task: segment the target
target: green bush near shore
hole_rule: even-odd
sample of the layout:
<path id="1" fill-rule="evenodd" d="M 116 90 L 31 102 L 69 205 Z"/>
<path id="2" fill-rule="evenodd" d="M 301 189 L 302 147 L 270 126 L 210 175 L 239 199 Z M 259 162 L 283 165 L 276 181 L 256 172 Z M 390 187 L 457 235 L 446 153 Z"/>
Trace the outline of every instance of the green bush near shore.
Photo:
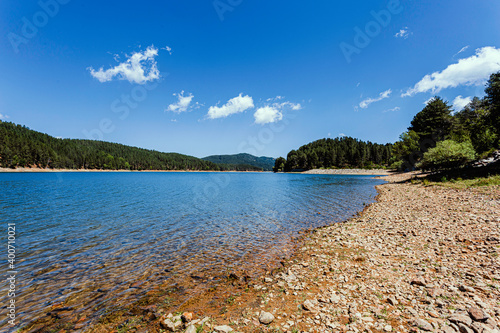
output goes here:
<path id="1" fill-rule="evenodd" d="M 452 140 L 446 140 L 437 143 L 436 147 L 430 149 L 423 155 L 423 159 L 416 165 L 425 170 L 449 169 L 463 166 L 472 161 L 476 158 L 476 153 L 472 145 L 469 141 L 459 143 Z"/>

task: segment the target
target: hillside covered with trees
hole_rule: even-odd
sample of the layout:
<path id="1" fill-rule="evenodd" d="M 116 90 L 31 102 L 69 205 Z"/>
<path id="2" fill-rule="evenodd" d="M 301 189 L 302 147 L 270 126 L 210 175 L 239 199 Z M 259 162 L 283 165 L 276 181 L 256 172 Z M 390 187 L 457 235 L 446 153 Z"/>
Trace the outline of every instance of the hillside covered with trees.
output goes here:
<path id="1" fill-rule="evenodd" d="M 384 145 L 361 141 L 350 137 L 343 137 L 332 139 L 321 139 L 308 144 L 301 147 L 297 150 L 293 150 L 289 152 L 286 159 L 280 157 L 276 161 L 274 170 L 287 172 L 295 170 L 307 170 L 319 168 L 377 168 L 387 166 L 391 158 L 392 144 L 386 144 Z"/>
<path id="2" fill-rule="evenodd" d="M 208 170 L 221 171 L 232 170 L 245 171 L 249 170 L 256 171 L 263 170 L 254 166 L 228 165 L 223 165 L 176 153 L 167 153 L 127 146 L 121 144 L 90 140 L 68 139 L 59 139 L 14 123 L 0 121 L 0 166 L 5 168 L 26 167 L 73 169 L 133 170 Z"/>
<path id="3" fill-rule="evenodd" d="M 475 97 L 463 110 L 453 113 L 452 107 L 448 102 L 437 96 L 426 104 L 428 105 L 414 117 L 408 130 L 401 134 L 399 141 L 394 144 L 393 155 L 393 167 L 402 170 L 411 170 L 418 168 L 430 170 L 459 168 L 468 165 L 473 161 L 479 158 L 489 156 L 500 147 L 500 72 L 491 75 L 486 87 L 484 98 Z"/>
<path id="4" fill-rule="evenodd" d="M 210 161 L 214 163 L 222 164 L 237 165 L 248 165 L 256 167 L 265 171 L 272 171 L 275 164 L 275 158 L 269 157 L 258 157 L 250 154 L 244 153 L 229 155 L 215 155 L 209 156 L 202 158 L 203 160 Z"/>
<path id="5" fill-rule="evenodd" d="M 437 96 L 430 100 L 422 110 L 416 114 L 406 132 L 402 133 L 399 140 L 394 144 L 376 144 L 361 141 L 348 137 L 332 139 L 323 139 L 310 143 L 288 153 L 287 158 L 279 157 L 275 163 L 274 172 L 282 171 L 305 170 L 320 168 L 370 168 L 387 167 L 404 171 L 419 169 L 429 170 L 452 169 L 461 168 L 482 157 L 487 157 L 500 148 L 500 72 L 492 74 L 486 86 L 484 99 L 476 97 L 463 109 L 454 111 L 448 102 Z"/>

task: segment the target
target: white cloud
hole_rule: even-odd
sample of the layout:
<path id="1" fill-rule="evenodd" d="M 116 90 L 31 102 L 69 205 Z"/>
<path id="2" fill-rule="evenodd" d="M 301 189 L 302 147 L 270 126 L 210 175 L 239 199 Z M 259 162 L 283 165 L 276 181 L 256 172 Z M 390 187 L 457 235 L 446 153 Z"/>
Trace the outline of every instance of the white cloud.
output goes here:
<path id="1" fill-rule="evenodd" d="M 9 116 L 4 114 L 1 114 L 0 112 L 0 120 L 5 120 L 9 119 Z"/>
<path id="2" fill-rule="evenodd" d="M 165 50 L 171 55 L 172 53 L 172 48 L 168 46 L 165 47 L 160 49 Z"/>
<path id="3" fill-rule="evenodd" d="M 436 93 L 443 89 L 456 87 L 462 85 L 483 85 L 491 74 L 500 70 L 500 50 L 493 47 L 485 47 L 476 50 L 476 54 L 468 58 L 460 59 L 457 63 L 450 65 L 441 72 L 437 72 L 427 75 L 412 88 L 401 95 L 403 97 L 412 96 L 418 93 L 426 92 L 430 91 Z"/>
<path id="4" fill-rule="evenodd" d="M 342 133 L 339 133 L 338 136 L 341 137 L 346 137 L 346 134 Z"/>
<path id="5" fill-rule="evenodd" d="M 282 112 L 278 109 L 274 107 L 270 106 L 263 106 L 265 107 L 258 108 L 254 114 L 255 122 L 255 123 L 260 124 L 264 124 L 276 122 L 282 120 L 283 116 Z"/>
<path id="6" fill-rule="evenodd" d="M 369 98 L 362 101 L 358 106 L 364 109 L 365 109 L 371 104 L 375 102 L 377 102 L 387 98 L 391 96 L 392 90 L 390 89 L 387 90 L 379 94 L 379 97 L 375 98 Z"/>
<path id="7" fill-rule="evenodd" d="M 291 110 L 296 111 L 300 110 L 302 109 L 302 105 L 300 103 L 296 103 L 288 102 L 288 101 L 280 104 L 281 109 L 282 108 L 289 107 Z"/>
<path id="8" fill-rule="evenodd" d="M 110 81 L 115 77 L 121 80 L 128 80 L 130 83 L 143 84 L 149 81 L 152 81 L 160 78 L 160 75 L 155 58 L 158 54 L 158 50 L 154 46 L 150 46 L 143 52 L 134 52 L 125 62 L 104 71 L 102 67 L 97 71 L 90 67 L 88 69 L 93 77 L 102 82 L 106 82 Z"/>
<path id="9" fill-rule="evenodd" d="M 409 32 L 408 27 L 404 27 L 403 29 L 400 29 L 400 31 L 394 35 L 395 36 L 393 37 L 406 39 L 413 33 Z"/>
<path id="10" fill-rule="evenodd" d="M 178 98 L 178 99 L 177 103 L 171 104 L 169 105 L 165 111 L 169 111 L 178 113 L 185 112 L 191 109 L 192 107 L 190 105 L 194 97 L 190 92 L 188 96 L 184 96 L 184 91 L 180 91 L 182 92 L 178 94 L 176 93 L 172 94 Z"/>
<path id="11" fill-rule="evenodd" d="M 244 96 L 240 93 L 237 97 L 230 99 L 227 103 L 220 107 L 218 106 L 212 106 L 210 107 L 207 115 L 209 119 L 223 118 L 233 114 L 239 113 L 254 107 L 253 99 L 249 96 Z"/>
<path id="12" fill-rule="evenodd" d="M 460 51 L 453 56 L 454 57 L 466 51 L 469 47 L 469 45 L 468 45 L 464 47 L 460 50 Z"/>
<path id="13" fill-rule="evenodd" d="M 384 113 L 389 112 L 395 112 L 400 111 L 400 107 L 394 107 L 396 108 L 388 109 L 383 111 Z"/>
<path id="14" fill-rule="evenodd" d="M 472 101 L 472 97 L 464 97 L 460 95 L 454 99 L 453 104 L 455 111 L 460 111 L 467 105 Z"/>
<path id="15" fill-rule="evenodd" d="M 269 123 L 277 122 L 283 119 L 283 111 L 286 109 L 297 111 L 302 109 L 302 105 L 298 103 L 294 103 L 287 101 L 282 102 L 276 102 L 270 105 L 266 105 L 257 109 L 255 113 L 254 112 L 255 123 L 263 125 Z M 283 99 L 285 97 L 279 96 L 275 98 L 266 99 L 269 101 L 275 101 Z"/>

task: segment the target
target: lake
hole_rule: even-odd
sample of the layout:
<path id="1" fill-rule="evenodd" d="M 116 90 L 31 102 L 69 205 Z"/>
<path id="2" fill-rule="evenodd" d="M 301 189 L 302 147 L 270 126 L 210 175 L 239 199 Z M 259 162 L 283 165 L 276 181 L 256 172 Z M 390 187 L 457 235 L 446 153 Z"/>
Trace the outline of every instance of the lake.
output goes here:
<path id="1" fill-rule="evenodd" d="M 281 259 L 289 256 L 299 232 L 345 220 L 360 211 L 376 197 L 375 186 L 384 182 L 370 176 L 314 175 L 257 173 L 148 172 L 63 172 L 59 173 L 0 173 L 0 210 L 5 244 L 8 223 L 16 223 L 16 299 L 18 319 L 25 324 L 39 318 L 60 304 L 70 307 L 73 312 L 91 314 L 104 308 L 111 303 L 127 304 L 147 293 L 154 285 L 169 283 L 174 284 L 181 280 L 187 283 L 193 278 L 204 277 L 214 280 L 228 272 L 270 267 Z M 3 283 L 0 299 L 4 314 L 7 301 L 7 285 Z M 5 328 L 6 320 L 1 325 Z"/>

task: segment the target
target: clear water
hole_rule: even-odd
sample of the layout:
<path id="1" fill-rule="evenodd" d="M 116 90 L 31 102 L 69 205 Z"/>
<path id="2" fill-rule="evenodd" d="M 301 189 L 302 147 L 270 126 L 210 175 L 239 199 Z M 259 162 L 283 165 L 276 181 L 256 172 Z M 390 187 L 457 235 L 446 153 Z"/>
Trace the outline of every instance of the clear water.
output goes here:
<path id="1" fill-rule="evenodd" d="M 270 258 L 283 256 L 290 247 L 292 237 L 302 230 L 344 220 L 362 210 L 365 205 L 373 201 L 376 194 L 374 186 L 384 182 L 367 176 L 311 175 L 259 173 L 167 173 L 70 172 L 66 173 L 0 173 L 0 220 L 4 232 L 2 248 L 6 249 L 7 223 L 15 223 L 17 234 L 17 300 L 19 321 L 29 322 L 43 315 L 56 303 L 62 302 L 82 311 L 89 311 L 98 302 L 112 301 L 140 291 L 128 288 L 132 282 L 146 280 L 152 285 L 174 273 L 177 277 L 225 269 L 240 269 L 246 265 L 264 265 Z M 7 285 L 4 281 L 0 296 L 0 305 L 4 314 L 7 300 Z M 6 327 L 3 314 L 1 327 Z M 147 284 L 140 292 L 147 292 Z M 7 272 L 6 258 L 3 264 Z"/>

